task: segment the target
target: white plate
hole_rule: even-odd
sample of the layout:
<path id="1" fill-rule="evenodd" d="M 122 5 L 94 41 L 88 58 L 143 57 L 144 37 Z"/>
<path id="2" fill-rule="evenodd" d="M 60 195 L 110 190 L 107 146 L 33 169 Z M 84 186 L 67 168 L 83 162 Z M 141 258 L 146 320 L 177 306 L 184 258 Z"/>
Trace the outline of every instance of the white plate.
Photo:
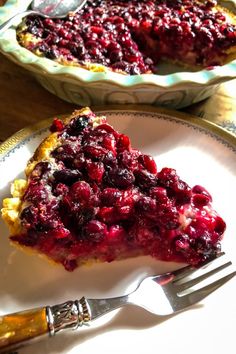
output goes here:
<path id="1" fill-rule="evenodd" d="M 31 354 L 53 353 L 82 354 L 94 353 L 100 354 L 119 354 L 128 352 L 138 354 L 151 353 L 170 354 L 174 353 L 189 354 L 209 353 L 220 354 L 225 351 L 229 354 L 235 354 L 236 303 L 235 299 L 236 289 L 236 277 L 197 305 L 186 311 L 174 316 L 164 317 L 157 317 L 135 307 L 126 307 L 102 318 L 87 328 L 80 329 L 76 332 L 58 335 L 53 339 L 47 340 L 23 349 L 18 353 Z M 228 226 L 222 245 L 223 249 L 232 261 L 236 259 L 236 222 L 235 211 L 236 189 L 236 155 L 235 138 L 215 126 L 196 120 L 178 120 L 179 114 L 163 113 L 163 110 L 154 109 L 150 112 L 109 110 L 106 114 L 114 127 L 130 136 L 135 147 L 155 156 L 158 167 L 168 166 L 176 168 L 180 176 L 192 186 L 196 184 L 204 185 L 214 197 L 214 206 L 226 221 Z M 72 273 L 66 272 L 61 266 L 53 266 L 40 258 L 28 255 L 11 247 L 8 241 L 8 231 L 1 221 L 0 226 L 1 235 L 0 244 L 0 314 L 11 312 L 42 305 L 49 305 L 80 297 L 84 295 L 90 297 L 105 297 L 122 294 L 135 287 L 136 282 L 145 275 L 171 270 L 180 265 L 156 261 L 146 257 L 79 268 Z M 47 133 L 46 128 L 48 122 L 41 122 L 38 126 L 34 126 L 17 134 L 0 147 L 0 172 L 0 200 L 8 195 L 10 182 L 17 177 L 22 177 L 25 165 L 35 148 Z"/>

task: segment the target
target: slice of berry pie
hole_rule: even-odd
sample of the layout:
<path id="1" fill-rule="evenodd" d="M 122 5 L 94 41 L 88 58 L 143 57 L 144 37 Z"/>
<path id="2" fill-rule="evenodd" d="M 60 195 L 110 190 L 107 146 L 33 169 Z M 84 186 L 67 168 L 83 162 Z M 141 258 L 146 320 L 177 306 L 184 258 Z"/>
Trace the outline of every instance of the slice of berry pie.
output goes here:
<path id="1" fill-rule="evenodd" d="M 12 186 L 12 198 L 6 198 L 3 203 L 2 215 L 10 229 L 10 241 L 24 248 L 34 250 L 58 263 L 62 263 L 67 270 L 72 270 L 82 264 L 93 260 L 105 262 L 141 255 L 149 255 L 159 260 L 185 262 L 196 265 L 220 252 L 220 242 L 225 229 L 225 223 L 212 207 L 210 194 L 202 187 L 198 185 L 192 188 L 179 177 L 174 169 L 165 167 L 158 172 L 154 159 L 136 149 L 132 148 L 129 137 L 114 130 L 104 116 L 98 117 L 88 107 L 73 113 L 65 122 L 55 119 L 51 127 L 51 133 L 40 145 L 27 165 L 26 172 L 27 180 L 16 180 Z"/>
<path id="2" fill-rule="evenodd" d="M 225 8 L 219 6 L 215 0 L 97 0 L 88 0 L 83 9 L 63 19 L 44 19 L 38 16 L 28 16 L 17 29 L 17 37 L 20 44 L 39 56 L 46 57 L 62 64 L 79 66 L 94 71 L 103 71 L 110 70 L 130 75 L 157 72 L 159 60 L 166 60 L 193 67 L 206 67 L 220 65 L 236 58 L 236 17 Z"/>

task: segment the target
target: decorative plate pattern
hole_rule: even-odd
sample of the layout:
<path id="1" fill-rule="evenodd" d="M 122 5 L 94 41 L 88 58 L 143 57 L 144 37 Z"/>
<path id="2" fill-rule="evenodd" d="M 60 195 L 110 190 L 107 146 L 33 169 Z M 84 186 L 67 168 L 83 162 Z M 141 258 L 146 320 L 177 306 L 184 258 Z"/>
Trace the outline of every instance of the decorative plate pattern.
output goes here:
<path id="1" fill-rule="evenodd" d="M 222 122 L 217 123 L 223 128 L 227 130 L 235 135 L 236 135 L 236 124 L 233 122 L 229 120 L 225 120 Z"/>

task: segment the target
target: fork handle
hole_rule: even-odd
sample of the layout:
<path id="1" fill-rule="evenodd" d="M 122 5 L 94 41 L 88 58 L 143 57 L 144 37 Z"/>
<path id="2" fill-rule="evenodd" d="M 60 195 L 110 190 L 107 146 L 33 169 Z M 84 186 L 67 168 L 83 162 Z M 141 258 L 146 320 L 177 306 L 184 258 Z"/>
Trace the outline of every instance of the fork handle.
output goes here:
<path id="1" fill-rule="evenodd" d="M 3 353 L 7 351 L 21 347 L 45 336 L 46 335 L 53 336 L 58 332 L 65 329 L 74 329 L 90 321 L 90 317 L 89 308 L 84 297 L 79 300 L 69 301 L 61 304 L 28 310 L 11 314 L 0 316 L 0 353 Z"/>
<path id="2" fill-rule="evenodd" d="M 39 308 L 11 314 L 0 317 L 0 351 L 1 353 L 7 350 L 14 349 L 22 346 L 25 342 L 29 342 L 34 339 L 42 336 L 50 332 L 49 330 L 46 312 L 46 308 Z"/>

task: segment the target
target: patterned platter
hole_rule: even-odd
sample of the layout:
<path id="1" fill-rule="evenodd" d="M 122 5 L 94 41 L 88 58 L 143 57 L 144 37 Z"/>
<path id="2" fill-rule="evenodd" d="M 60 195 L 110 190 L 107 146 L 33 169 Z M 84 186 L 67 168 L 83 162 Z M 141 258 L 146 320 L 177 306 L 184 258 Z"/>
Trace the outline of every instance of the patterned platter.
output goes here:
<path id="1" fill-rule="evenodd" d="M 224 352 L 227 344 L 227 354 L 235 354 L 236 301 L 235 303 L 236 279 L 232 279 L 230 282 L 196 306 L 175 316 L 164 318 L 154 316 L 134 307 L 118 310 L 94 322 L 89 328 L 82 328 L 75 332 L 38 343 L 19 351 L 19 354 L 35 354 L 50 353 L 73 354 L 77 353 L 84 354 L 96 352 L 98 354 L 123 353 L 150 354 L 157 350 L 161 353 L 199 354 L 202 350 L 216 354 Z M 110 107 L 95 109 L 98 113 L 107 115 L 109 122 L 118 130 L 130 136 L 134 146 L 155 157 L 159 169 L 165 166 L 176 168 L 180 176 L 192 186 L 196 184 L 204 185 L 213 196 L 215 207 L 227 222 L 227 230 L 221 246 L 232 261 L 236 259 L 236 230 L 235 205 L 236 195 L 236 137 L 226 130 L 204 120 L 180 113 L 163 109 L 142 106 Z M 172 270 L 180 266 L 174 263 L 158 262 L 146 257 L 104 264 L 98 264 L 88 267 L 82 267 L 71 273 L 66 272 L 59 266 L 52 266 L 39 257 L 31 256 L 15 249 L 9 245 L 6 226 L 0 220 L 0 315 L 42 305 L 50 305 L 72 299 L 80 298 L 84 295 L 90 297 L 105 297 L 121 295 L 135 288 L 135 284 L 146 275 Z M 0 146 L 0 200 L 9 195 L 10 182 L 17 177 L 23 177 L 25 164 L 39 143 L 47 134 L 51 118 L 26 128 L 15 134 Z"/>

